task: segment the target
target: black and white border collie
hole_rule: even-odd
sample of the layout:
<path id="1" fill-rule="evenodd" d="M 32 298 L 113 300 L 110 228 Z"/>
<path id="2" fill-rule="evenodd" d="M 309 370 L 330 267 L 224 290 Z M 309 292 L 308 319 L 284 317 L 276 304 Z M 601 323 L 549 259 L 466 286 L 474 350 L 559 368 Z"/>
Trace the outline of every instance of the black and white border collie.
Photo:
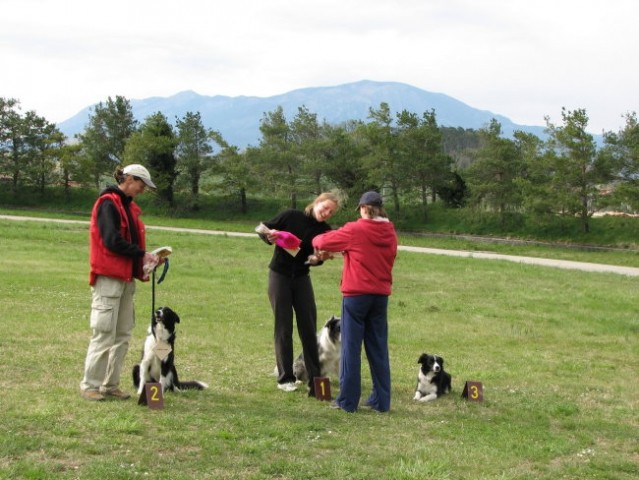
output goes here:
<path id="1" fill-rule="evenodd" d="M 417 384 L 414 399 L 421 402 L 426 402 L 435 400 L 440 396 L 451 391 L 452 379 L 451 375 L 444 371 L 444 359 L 440 356 L 423 353 L 419 358 L 417 363 L 421 364 L 418 374 Z"/>
<path id="2" fill-rule="evenodd" d="M 144 345 L 141 362 L 133 367 L 132 373 L 134 386 L 138 389 L 138 396 L 143 392 L 145 384 L 149 382 L 160 382 L 163 392 L 187 389 L 196 389 L 201 390 L 209 387 L 206 383 L 198 381 L 179 381 L 174 361 L 176 356 L 174 351 L 176 334 L 176 324 L 180 322 L 179 316 L 168 307 L 162 307 L 155 311 Z"/>
<path id="3" fill-rule="evenodd" d="M 339 378 L 339 367 L 341 355 L 341 318 L 332 316 L 319 331 L 317 334 L 317 341 L 320 365 L 320 375 L 335 380 Z M 301 353 L 293 363 L 293 372 L 298 382 L 307 383 L 309 379 L 303 356 Z"/>

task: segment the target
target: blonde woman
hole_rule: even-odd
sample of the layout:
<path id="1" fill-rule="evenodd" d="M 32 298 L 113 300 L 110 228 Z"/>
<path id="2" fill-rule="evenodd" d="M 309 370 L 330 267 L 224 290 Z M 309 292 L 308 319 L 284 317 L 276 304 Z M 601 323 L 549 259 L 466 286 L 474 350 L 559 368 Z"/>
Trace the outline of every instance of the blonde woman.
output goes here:
<path id="1" fill-rule="evenodd" d="M 312 241 L 316 236 L 331 229 L 326 222 L 339 208 L 339 199 L 334 193 L 326 192 L 321 194 L 302 211 L 291 209 L 285 210 L 270 220 L 262 223 L 267 228 L 259 235 L 267 244 L 276 244 L 279 232 L 286 232 L 294 235 L 302 241 L 297 251 L 276 245 L 269 266 L 268 295 L 274 316 L 274 336 L 275 356 L 278 374 L 277 385 L 280 390 L 287 392 L 295 391 L 297 387 L 293 369 L 294 354 L 293 349 L 293 316 L 295 316 L 298 334 L 302 345 L 304 360 L 309 376 L 309 396 L 314 396 L 314 386 L 313 377 L 321 375 L 316 335 L 317 325 L 317 313 L 308 259 L 313 252 Z"/>

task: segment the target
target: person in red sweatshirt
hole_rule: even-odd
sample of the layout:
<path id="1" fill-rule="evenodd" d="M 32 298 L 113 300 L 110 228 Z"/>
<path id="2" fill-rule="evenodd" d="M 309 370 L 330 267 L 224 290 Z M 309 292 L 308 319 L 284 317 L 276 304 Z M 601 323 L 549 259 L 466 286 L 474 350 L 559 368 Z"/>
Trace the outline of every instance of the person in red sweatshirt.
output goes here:
<path id="1" fill-rule="evenodd" d="M 331 252 L 343 252 L 343 269 L 340 289 L 343 295 L 341 324 L 342 344 L 340 371 L 340 393 L 330 406 L 349 412 L 356 412 L 361 394 L 361 348 L 363 343 L 372 376 L 372 391 L 364 405 L 380 412 L 389 412 L 391 400 L 391 377 L 388 346 L 388 329 L 387 308 L 392 286 L 392 271 L 397 251 L 397 234 L 384 209 L 382 196 L 378 192 L 370 191 L 363 194 L 357 207 L 361 218 L 338 229 L 321 234 L 314 238 L 312 243 L 317 257 L 322 260 L 330 257 Z"/>
<path id="2" fill-rule="evenodd" d="M 92 333 L 85 361 L 84 377 L 80 385 L 81 395 L 85 400 L 99 401 L 108 398 L 126 400 L 131 396 L 119 388 L 121 370 L 124 363 L 135 322 L 135 316 L 133 299 L 135 291 L 135 279 L 147 281 L 149 276 L 143 270 L 143 264 L 158 264 L 161 260 L 155 255 L 146 251 L 145 228 L 140 218 L 141 210 L 133 199 L 147 188 L 156 189 L 148 171 L 143 165 L 133 164 L 116 171 L 114 175 L 118 186 L 109 186 L 101 192 L 93 207 L 89 229 L 90 245 L 90 271 L 89 282 L 92 294 L 90 325 Z"/>

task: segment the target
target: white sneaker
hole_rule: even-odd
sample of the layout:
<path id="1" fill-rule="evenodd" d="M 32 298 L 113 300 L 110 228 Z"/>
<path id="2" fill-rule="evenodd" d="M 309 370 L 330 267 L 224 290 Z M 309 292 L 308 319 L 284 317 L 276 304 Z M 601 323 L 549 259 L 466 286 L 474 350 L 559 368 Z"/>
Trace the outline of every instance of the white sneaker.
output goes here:
<path id="1" fill-rule="evenodd" d="M 297 384 L 293 382 L 288 382 L 290 383 L 285 383 L 279 384 L 278 382 L 277 387 L 281 390 L 287 392 L 292 392 L 297 390 Z"/>

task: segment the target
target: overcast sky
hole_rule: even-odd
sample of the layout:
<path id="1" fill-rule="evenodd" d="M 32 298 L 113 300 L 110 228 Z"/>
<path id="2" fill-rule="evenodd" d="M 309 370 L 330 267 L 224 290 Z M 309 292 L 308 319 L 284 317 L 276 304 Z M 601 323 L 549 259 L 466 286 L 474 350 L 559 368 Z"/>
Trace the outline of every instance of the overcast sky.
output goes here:
<path id="1" fill-rule="evenodd" d="M 638 38 L 639 2 L 635 0 L 297 0 L 64 0 L 0 0 L 0 97 L 19 99 L 23 110 L 33 110 L 53 123 L 66 120 L 88 106 L 118 95 L 131 99 L 173 95 L 186 89 L 208 96 L 273 96 L 300 88 L 337 85 L 361 80 L 394 81 L 449 95 L 471 106 L 505 116 L 518 124 L 545 125 L 544 116 L 549 116 L 552 123 L 561 125 L 561 108 L 587 110 L 590 132 L 617 131 L 623 126 L 625 113 L 639 110 L 639 83 Z"/>

